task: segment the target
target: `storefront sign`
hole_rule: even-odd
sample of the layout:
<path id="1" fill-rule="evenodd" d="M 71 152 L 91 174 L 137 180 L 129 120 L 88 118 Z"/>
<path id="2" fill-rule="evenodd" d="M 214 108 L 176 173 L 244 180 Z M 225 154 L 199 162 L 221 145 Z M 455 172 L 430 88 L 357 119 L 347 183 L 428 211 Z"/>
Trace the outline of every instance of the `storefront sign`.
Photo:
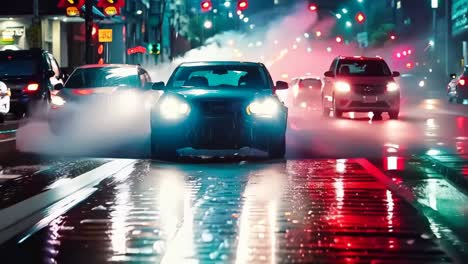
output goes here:
<path id="1" fill-rule="evenodd" d="M 468 31 L 468 0 L 453 0 L 452 7 L 452 32 L 453 36 L 462 35 L 460 34 L 467 33 Z"/>

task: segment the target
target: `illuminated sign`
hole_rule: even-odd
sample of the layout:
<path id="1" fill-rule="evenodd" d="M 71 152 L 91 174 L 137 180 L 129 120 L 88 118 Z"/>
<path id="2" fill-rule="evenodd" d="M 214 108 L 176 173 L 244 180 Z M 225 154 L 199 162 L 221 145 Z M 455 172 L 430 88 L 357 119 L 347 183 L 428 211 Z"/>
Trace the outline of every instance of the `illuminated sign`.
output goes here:
<path id="1" fill-rule="evenodd" d="M 127 54 L 130 55 L 139 53 L 143 53 L 143 54 L 147 52 L 147 49 L 145 47 L 141 46 L 138 46 L 134 47 L 127 49 Z"/>
<path id="2" fill-rule="evenodd" d="M 112 42 L 112 29 L 99 29 L 98 32 L 98 41 L 101 42 Z"/>
<path id="3" fill-rule="evenodd" d="M 60 0 L 58 4 L 58 7 L 61 8 L 65 8 L 66 10 L 66 15 L 70 17 L 75 17 L 80 16 L 81 12 L 80 11 L 84 4 L 85 4 L 85 0 Z"/>
<path id="4" fill-rule="evenodd" d="M 125 5 L 125 1 L 123 0 L 99 0 L 97 7 L 102 8 L 105 15 L 106 14 L 108 16 L 113 16 L 120 15 L 120 11 Z"/>
<path id="5" fill-rule="evenodd" d="M 468 32 L 468 0 L 453 0 L 452 5 L 452 12 L 451 16 L 452 24 L 452 32 L 453 36 L 455 36 Z"/>
<path id="6" fill-rule="evenodd" d="M 73 17 L 80 16 L 80 12 L 79 9 L 74 6 L 70 7 L 67 7 L 66 10 L 66 15 L 70 17 Z"/>

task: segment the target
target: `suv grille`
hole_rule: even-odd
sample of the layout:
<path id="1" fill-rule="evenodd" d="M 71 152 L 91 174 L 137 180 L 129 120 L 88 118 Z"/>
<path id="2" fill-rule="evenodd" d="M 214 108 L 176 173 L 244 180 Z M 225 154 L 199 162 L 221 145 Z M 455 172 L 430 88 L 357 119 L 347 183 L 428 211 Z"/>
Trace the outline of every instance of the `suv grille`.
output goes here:
<path id="1" fill-rule="evenodd" d="M 355 93 L 363 95 L 379 95 L 384 93 L 386 89 L 386 86 L 384 85 L 377 85 L 359 84 L 354 84 L 356 85 L 352 85 L 352 88 Z"/>

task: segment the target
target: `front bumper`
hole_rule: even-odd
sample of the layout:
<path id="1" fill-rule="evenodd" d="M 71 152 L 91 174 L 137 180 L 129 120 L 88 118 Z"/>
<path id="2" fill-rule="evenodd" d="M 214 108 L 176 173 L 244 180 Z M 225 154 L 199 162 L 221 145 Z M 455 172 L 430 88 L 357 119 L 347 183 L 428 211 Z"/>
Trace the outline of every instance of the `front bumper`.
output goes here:
<path id="1" fill-rule="evenodd" d="M 358 112 L 381 111 L 398 111 L 400 107 L 400 92 L 387 92 L 382 94 L 372 95 L 364 95 L 355 93 L 343 94 L 335 94 L 335 98 L 336 108 L 341 111 L 352 112 Z"/>
<path id="2" fill-rule="evenodd" d="M 196 118 L 188 117 L 184 119 L 176 121 L 171 121 L 165 120 L 160 117 L 153 117 L 151 125 L 153 139 L 177 149 L 189 147 L 196 149 L 210 149 L 214 150 L 221 149 L 239 149 L 245 147 L 249 147 L 264 150 L 268 148 L 269 139 L 273 136 L 280 135 L 286 131 L 286 122 L 279 118 L 274 118 L 270 119 L 264 118 L 257 118 L 250 116 L 225 116 L 223 117 L 202 117 Z"/>

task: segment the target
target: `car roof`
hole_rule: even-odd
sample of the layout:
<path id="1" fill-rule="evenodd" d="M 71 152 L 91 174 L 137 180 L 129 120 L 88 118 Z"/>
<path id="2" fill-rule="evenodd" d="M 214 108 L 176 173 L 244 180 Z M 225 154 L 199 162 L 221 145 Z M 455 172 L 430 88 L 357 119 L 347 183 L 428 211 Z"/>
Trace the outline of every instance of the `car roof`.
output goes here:
<path id="1" fill-rule="evenodd" d="M 122 68 L 134 68 L 136 69 L 142 67 L 138 65 L 124 64 L 87 64 L 78 67 L 75 69 L 82 69 L 99 68 L 115 67 Z"/>
<path id="2" fill-rule="evenodd" d="M 0 55 L 6 55 L 21 56 L 40 55 L 44 53 L 48 53 L 47 51 L 40 49 L 30 49 L 28 50 L 6 50 L 0 51 Z"/>
<path id="3" fill-rule="evenodd" d="M 341 60 L 368 60 L 379 61 L 383 61 L 383 58 L 377 56 L 375 57 L 357 56 L 339 56 L 338 59 Z"/>
<path id="4" fill-rule="evenodd" d="M 228 65 L 240 65 L 259 66 L 263 66 L 263 63 L 255 62 L 235 61 L 199 61 L 195 62 L 185 62 L 180 64 L 179 66 L 202 66 L 221 65 L 219 66 Z"/>

